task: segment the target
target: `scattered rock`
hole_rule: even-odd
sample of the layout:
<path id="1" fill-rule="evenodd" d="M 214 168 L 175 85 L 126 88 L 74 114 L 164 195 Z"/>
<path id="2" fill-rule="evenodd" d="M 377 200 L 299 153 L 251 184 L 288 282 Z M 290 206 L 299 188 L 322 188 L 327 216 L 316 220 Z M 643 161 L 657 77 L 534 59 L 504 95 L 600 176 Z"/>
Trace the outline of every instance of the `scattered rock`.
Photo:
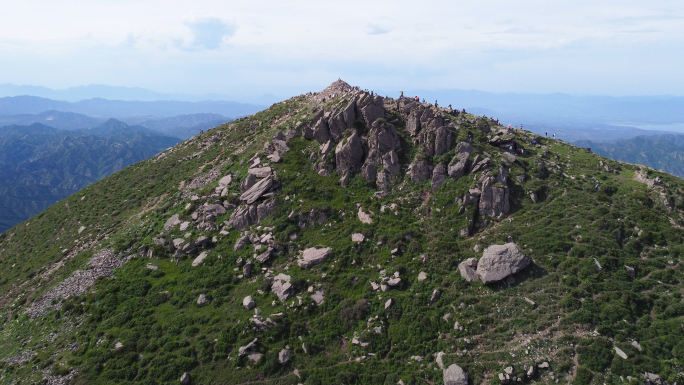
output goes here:
<path id="1" fill-rule="evenodd" d="M 664 385 L 665 383 L 660 377 L 659 375 L 647 372 L 645 373 L 644 374 L 644 385 Z"/>
<path id="2" fill-rule="evenodd" d="M 200 294 L 196 302 L 198 306 L 202 307 L 206 305 L 207 301 L 206 296 L 205 294 Z"/>
<path id="3" fill-rule="evenodd" d="M 614 349 L 617 355 L 624 359 L 628 359 L 628 357 L 626 353 L 616 346 L 614 346 Z"/>
<path id="4" fill-rule="evenodd" d="M 482 258 L 478 262 L 476 272 L 482 282 L 486 284 L 498 281 L 503 279 L 522 270 L 530 264 L 531 260 L 522 253 L 515 243 L 507 243 L 503 245 L 493 245 L 484 250 Z"/>
<path id="5" fill-rule="evenodd" d="M 167 231 L 168 231 L 175 226 L 181 223 L 180 219 L 179 218 L 179 214 L 175 214 L 170 218 L 168 219 L 164 226 L 164 230 Z"/>
<path id="6" fill-rule="evenodd" d="M 640 352 L 642 351 L 642 348 L 640 344 L 636 341 L 631 341 L 630 345 L 631 344 L 634 347 Z"/>
<path id="7" fill-rule="evenodd" d="M 281 364 L 285 364 L 289 361 L 291 356 L 291 352 L 290 351 L 286 349 L 283 349 L 279 352 L 278 357 L 278 363 Z"/>
<path id="8" fill-rule="evenodd" d="M 478 260 L 477 258 L 470 258 L 465 261 L 460 263 L 458 267 L 461 275 L 468 282 L 476 282 L 479 278 L 477 274 Z"/>
<path id="9" fill-rule="evenodd" d="M 218 182 L 218 186 L 223 187 L 225 187 L 229 185 L 232 181 L 232 175 L 228 174 L 220 179 Z"/>
<path id="10" fill-rule="evenodd" d="M 251 243 L 249 236 L 245 235 L 245 236 L 238 238 L 234 246 L 234 251 L 240 251 L 247 245 Z"/>
<path id="11" fill-rule="evenodd" d="M 191 383 L 191 379 L 190 375 L 186 372 L 180 377 L 180 383 L 183 385 L 188 385 Z"/>
<path id="12" fill-rule="evenodd" d="M 540 369 L 549 369 L 550 367 L 549 363 L 545 361 L 541 363 L 536 366 Z"/>
<path id="13" fill-rule="evenodd" d="M 421 356 L 411 356 L 411 359 L 415 361 L 420 362 L 424 361 L 424 358 Z"/>
<path id="14" fill-rule="evenodd" d="M 85 226 L 81 226 L 78 230 L 78 232 L 79 234 L 83 232 L 86 228 Z"/>
<path id="15" fill-rule="evenodd" d="M 320 306 L 324 301 L 324 291 L 320 289 L 316 291 L 311 295 L 311 297 L 312 299 L 317 306 Z"/>
<path id="16" fill-rule="evenodd" d="M 419 282 L 423 282 L 427 279 L 427 275 L 426 273 L 421 271 L 418 276 L 418 278 L 417 278 Z"/>
<path id="17" fill-rule="evenodd" d="M 385 309 L 389 309 L 393 304 L 394 303 L 393 299 L 389 298 L 391 299 L 388 299 L 385 303 L 384 307 Z"/>
<path id="18" fill-rule="evenodd" d="M 261 263 L 265 263 L 271 256 L 272 255 L 274 250 L 272 247 L 268 247 L 267 250 L 255 257 L 256 260 Z"/>
<path id="19" fill-rule="evenodd" d="M 445 353 L 440 351 L 436 354 L 436 358 L 435 360 L 439 367 L 439 368 L 443 370 L 444 368 L 444 364 L 442 358 L 445 354 Z"/>
<path id="20" fill-rule="evenodd" d="M 351 237 L 352 242 L 359 243 L 363 242 L 365 240 L 365 236 L 363 234 L 359 233 L 353 233 Z"/>
<path id="21" fill-rule="evenodd" d="M 256 303 L 252 296 L 247 296 L 243 299 L 242 303 L 244 307 L 248 310 L 252 310 L 256 305 Z"/>
<path id="22" fill-rule="evenodd" d="M 441 296 L 441 291 L 438 289 L 434 289 L 431 295 L 431 297 L 429 303 L 431 305 L 435 303 Z"/>
<path id="23" fill-rule="evenodd" d="M 627 272 L 630 276 L 630 277 L 634 278 L 635 276 L 635 268 L 631 266 L 625 266 Z"/>
<path id="24" fill-rule="evenodd" d="M 310 268 L 321 263 L 325 261 L 332 251 L 332 248 L 310 248 L 303 251 L 301 258 L 297 260 L 298 265 L 303 268 Z"/>
<path id="25" fill-rule="evenodd" d="M 192 265 L 194 267 L 196 267 L 200 265 L 207 256 L 209 254 L 205 251 L 204 251 L 201 253 L 193 260 Z"/>
<path id="26" fill-rule="evenodd" d="M 271 285 L 271 291 L 278 297 L 279 301 L 284 302 L 294 294 L 294 287 L 290 283 L 291 276 L 287 275 L 281 273 L 274 277 L 273 281 Z"/>
<path id="27" fill-rule="evenodd" d="M 402 282 L 401 278 L 397 277 L 393 277 L 387 281 L 387 284 L 392 287 L 397 287 L 401 285 L 402 283 Z"/>
<path id="28" fill-rule="evenodd" d="M 359 214 L 357 214 L 360 221 L 365 224 L 372 224 L 373 221 L 369 213 L 364 212 L 361 208 L 359 208 L 358 213 Z"/>
<path id="29" fill-rule="evenodd" d="M 256 350 L 256 346 L 258 339 L 254 338 L 251 342 L 246 345 L 240 347 L 238 351 L 238 355 L 241 356 L 247 355 L 248 353 L 255 352 Z"/>
<path id="30" fill-rule="evenodd" d="M 468 385 L 468 377 L 461 367 L 455 364 L 451 364 L 448 368 L 444 369 L 443 373 L 443 377 L 444 385 Z"/>

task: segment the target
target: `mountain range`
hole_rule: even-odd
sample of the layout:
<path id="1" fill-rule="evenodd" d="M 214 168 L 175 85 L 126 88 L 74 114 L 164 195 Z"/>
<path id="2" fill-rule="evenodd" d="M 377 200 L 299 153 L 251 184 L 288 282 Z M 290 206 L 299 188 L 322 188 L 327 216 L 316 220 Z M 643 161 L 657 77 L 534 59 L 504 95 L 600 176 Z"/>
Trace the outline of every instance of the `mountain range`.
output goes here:
<path id="1" fill-rule="evenodd" d="M 111 119 L 91 129 L 65 131 L 37 123 L 27 126 L 13 126 L 0 127 L 0 197 L 0 233 L 37 214 L 50 206 L 87 186 L 105 177 L 130 165 L 151 157 L 179 142 L 181 140 L 140 126 L 129 126 L 122 122 Z"/>
<path id="2" fill-rule="evenodd" d="M 684 264 L 684 180 L 649 167 L 615 161 L 564 141 L 522 130 L 510 130 L 492 118 L 405 99 L 370 95 L 339 80 L 322 91 L 290 98 L 255 114 L 216 127 L 91 185 L 0 235 L 0 340 L 0 383 L 143 384 L 528 384 L 532 383 L 609 384 L 626 383 L 671 384 L 684 382 Z"/>

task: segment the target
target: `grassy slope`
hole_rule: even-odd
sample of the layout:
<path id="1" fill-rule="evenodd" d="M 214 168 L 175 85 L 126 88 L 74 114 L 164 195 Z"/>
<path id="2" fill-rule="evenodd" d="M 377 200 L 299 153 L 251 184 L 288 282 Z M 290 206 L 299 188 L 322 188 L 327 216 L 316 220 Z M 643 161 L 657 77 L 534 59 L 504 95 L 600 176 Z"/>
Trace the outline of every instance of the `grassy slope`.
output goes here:
<path id="1" fill-rule="evenodd" d="M 6 233 L 0 241 L 0 303 L 6 316 L 1 334 L 0 359 L 36 351 L 25 364 L 0 363 L 0 385 L 18 379 L 37 381 L 46 374 L 63 375 L 76 368 L 76 383 L 176 383 L 183 372 L 190 371 L 194 383 L 397 383 L 440 383 L 442 374 L 431 355 L 443 350 L 445 363 L 459 363 L 476 383 L 497 383 L 496 373 L 513 364 L 521 373 L 525 365 L 549 360 L 556 379 L 601 382 L 619 382 L 618 376 L 653 372 L 680 382 L 684 352 L 683 303 L 681 298 L 683 230 L 669 222 L 680 223 L 682 180 L 650 170 L 664 180 L 676 211 L 668 212 L 655 192 L 633 179 L 636 167 L 611 161 L 558 141 L 548 141 L 548 155 L 529 143 L 522 159 L 527 168 L 512 165 L 508 174 L 528 176 L 521 186 L 511 177 L 511 214 L 467 239 L 457 235 L 467 222 L 454 203 L 474 182 L 472 174 L 432 192 L 428 183 L 397 182 L 386 199 L 371 198 L 375 190 L 357 174 L 346 189 L 339 188 L 338 176 L 322 177 L 313 172 L 308 157 L 318 146 L 301 138 L 291 140 L 284 162 L 274 166 L 283 185 L 274 214 L 259 225 L 272 227 L 278 242 L 295 250 L 265 263 L 264 269 L 291 274 L 303 305 L 295 297 L 283 304 L 277 301 L 259 267 L 255 278 L 240 280 L 237 260 L 254 254 L 251 246 L 234 253 L 237 230 L 221 238 L 201 267 L 192 268 L 188 258 L 175 265 L 158 246 L 153 260 L 136 257 L 116 272 L 116 279 L 99 281 L 92 293 L 68 300 L 59 310 L 31 322 L 21 309 L 86 262 L 98 247 L 113 247 L 124 255 L 134 254 L 140 246 L 154 247 L 151 238 L 162 232 L 164 221 L 177 212 L 186 220 L 201 202 L 183 198 L 179 185 L 222 163 L 221 175 L 237 173 L 230 190 L 237 193 L 249 159 L 276 132 L 312 117 L 309 100 L 294 98 L 250 117 L 218 128 L 183 143 L 159 159 L 139 163 L 89 187 Z M 510 235 L 535 264 L 516 277 L 516 284 L 466 284 L 456 266 L 464 259 L 481 256 L 472 249 L 504 242 Z M 294 264 L 297 251 L 317 244 L 334 248 L 333 258 L 309 271 Z M 325 226 L 300 230 L 288 214 L 315 208 L 331 213 Z M 268 332 L 257 331 L 248 321 L 253 313 L 240 305 L 245 294 L 254 296 L 261 314 L 277 322 Z M 379 265 L 389 274 L 399 271 L 405 283 L 401 290 L 373 292 L 368 281 L 379 281 Z M 477 147 L 500 159 L 499 151 L 485 144 L 485 135 L 475 128 L 474 116 L 456 133 L 461 141 L 471 132 Z M 237 349 L 257 336 L 263 357 L 256 366 L 237 354 Z M 308 285 L 325 289 L 325 302 L 318 308 L 309 300 Z M 364 225 L 356 219 L 357 204 L 374 213 L 372 225 Z M 278 351 L 286 346 L 294 352 L 287 366 L 276 363 Z M 410 159 L 414 151 L 402 126 L 403 159 Z M 368 239 L 356 252 L 349 235 L 362 231 Z M 349 344 L 355 332 L 371 344 L 366 349 Z M 551 171 L 547 179 L 538 178 L 539 160 Z M 210 304 L 200 309 L 194 302 L 205 291 Z M 631 357 L 625 361 L 614 354 L 614 344 Z M 440 300 L 428 306 L 434 289 L 443 291 Z M 554 382 L 547 370 L 533 381 Z M 541 201 L 534 205 L 526 192 L 537 191 Z M 631 279 L 623 265 L 636 266 L 637 276 Z M 389 251 L 397 246 L 404 252 L 394 259 Z M 47 268 L 61 261 L 63 266 L 46 275 Z M 208 147 L 202 145 L 215 135 L 221 140 Z M 420 270 L 429 274 L 425 282 L 416 281 Z M 641 343 L 641 353 L 629 344 L 632 339 Z M 454 150 L 432 162 L 450 160 Z M 196 193 L 212 192 L 216 181 Z M 149 261 L 160 268 L 154 272 L 145 267 Z M 388 298 L 396 301 L 390 309 L 383 309 Z M 168 238 L 183 236 L 176 227 Z M 417 354 L 426 358 L 422 363 L 410 359 Z M 381 335 L 368 330 L 381 324 Z M 293 230 L 298 232 L 297 240 L 288 239 Z M 398 203 L 396 214 L 387 206 Z M 465 327 L 455 332 L 454 321 Z M 118 340 L 125 347 L 112 350 Z M 201 233 L 191 228 L 193 239 Z M 595 179 L 602 187 L 594 192 Z"/>

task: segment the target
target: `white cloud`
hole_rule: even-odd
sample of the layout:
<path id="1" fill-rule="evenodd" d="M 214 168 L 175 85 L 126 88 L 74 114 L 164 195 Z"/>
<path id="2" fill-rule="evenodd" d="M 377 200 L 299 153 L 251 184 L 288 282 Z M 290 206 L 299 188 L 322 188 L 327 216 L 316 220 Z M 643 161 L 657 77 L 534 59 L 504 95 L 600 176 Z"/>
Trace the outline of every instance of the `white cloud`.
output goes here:
<path id="1" fill-rule="evenodd" d="M 386 28 L 384 28 L 374 23 L 369 23 L 366 27 L 366 33 L 370 35 L 379 35 L 388 33 L 390 30 Z"/>
<path id="2" fill-rule="evenodd" d="M 237 27 L 234 23 L 227 22 L 217 18 L 205 18 L 185 23 L 192 33 L 192 37 L 191 41 L 178 44 L 178 48 L 189 50 L 198 50 L 202 49 L 213 50 L 218 49 L 225 40 L 235 34 Z"/>
<path id="3" fill-rule="evenodd" d="M 193 87 L 199 91 L 220 93 L 225 87 L 291 87 L 303 84 L 321 86 L 341 76 L 366 87 L 399 86 L 469 88 L 508 91 L 556 90 L 568 92 L 619 89 L 631 92 L 682 93 L 684 76 L 672 63 L 682 62 L 684 53 L 676 48 L 684 46 L 684 7 L 679 0 L 661 0 L 647 4 L 636 0 L 578 0 L 567 2 L 540 0 L 459 2 L 399 0 L 350 0 L 343 2 L 255 0 L 196 0 L 192 4 L 179 0 L 34 0 L 27 2 L 6 2 L 0 15 L 0 82 L 66 86 L 92 83 L 137 86 L 177 92 Z M 616 65 L 620 68 L 621 79 L 614 77 Z M 649 56 L 644 56 L 644 47 L 660 47 L 648 50 Z M 644 87 L 643 78 L 649 78 L 648 89 Z"/>

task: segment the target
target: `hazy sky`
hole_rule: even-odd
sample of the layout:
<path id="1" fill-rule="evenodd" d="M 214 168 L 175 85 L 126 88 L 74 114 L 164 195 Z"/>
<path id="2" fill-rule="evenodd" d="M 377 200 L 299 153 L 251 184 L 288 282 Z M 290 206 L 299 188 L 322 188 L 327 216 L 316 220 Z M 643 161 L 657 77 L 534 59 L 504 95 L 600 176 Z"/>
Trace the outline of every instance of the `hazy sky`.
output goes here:
<path id="1" fill-rule="evenodd" d="M 29 84 L 58 88 L 94 84 L 142 87 L 161 92 L 232 94 L 240 90 L 291 94 L 321 88 L 339 77 L 356 85 L 383 90 L 456 88 L 503 92 L 562 92 L 580 94 L 684 94 L 684 3 L 680 0 L 616 0 L 428 1 L 318 0 L 314 1 L 228 0 L 26 0 L 22 1 L 0 0 L 0 83 Z"/>

